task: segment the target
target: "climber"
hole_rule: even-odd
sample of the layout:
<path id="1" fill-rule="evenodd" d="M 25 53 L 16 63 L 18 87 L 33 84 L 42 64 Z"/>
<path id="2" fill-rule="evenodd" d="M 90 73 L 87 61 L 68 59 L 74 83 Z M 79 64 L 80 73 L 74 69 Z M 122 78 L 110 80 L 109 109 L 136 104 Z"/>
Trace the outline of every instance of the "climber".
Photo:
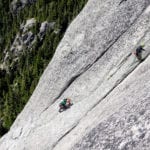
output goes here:
<path id="1" fill-rule="evenodd" d="M 140 61 L 144 60 L 142 58 L 142 51 L 145 51 L 144 46 L 146 45 L 142 44 L 139 46 L 138 46 L 135 52 L 135 54 L 138 60 Z"/>
<path id="2" fill-rule="evenodd" d="M 68 98 L 64 98 L 66 99 L 62 99 L 64 100 L 60 102 L 62 103 L 59 104 L 59 112 L 63 112 L 62 111 L 67 109 L 68 108 L 72 105 L 71 100 Z"/>

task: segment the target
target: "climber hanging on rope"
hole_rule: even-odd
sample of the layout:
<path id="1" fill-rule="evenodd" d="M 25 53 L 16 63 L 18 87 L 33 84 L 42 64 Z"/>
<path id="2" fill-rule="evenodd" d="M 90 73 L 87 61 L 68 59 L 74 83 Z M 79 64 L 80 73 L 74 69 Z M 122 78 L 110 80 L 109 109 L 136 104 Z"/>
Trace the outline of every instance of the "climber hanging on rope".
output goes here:
<path id="1" fill-rule="evenodd" d="M 71 104 L 72 105 L 74 104 L 70 102 L 72 101 L 68 98 L 64 98 L 66 99 L 63 99 L 59 105 L 59 112 L 61 112 L 69 108 L 70 108 Z"/>
<path id="2" fill-rule="evenodd" d="M 146 45 L 142 44 L 141 45 L 137 47 L 135 53 L 134 53 L 137 58 L 140 62 L 143 61 L 142 56 L 142 51 L 145 51 L 144 46 Z"/>

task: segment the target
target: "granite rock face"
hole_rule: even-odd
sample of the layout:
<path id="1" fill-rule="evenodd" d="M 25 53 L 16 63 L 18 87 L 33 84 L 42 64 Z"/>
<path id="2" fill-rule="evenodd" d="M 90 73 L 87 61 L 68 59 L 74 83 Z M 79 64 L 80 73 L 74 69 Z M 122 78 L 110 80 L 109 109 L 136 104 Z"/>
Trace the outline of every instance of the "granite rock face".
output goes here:
<path id="1" fill-rule="evenodd" d="M 124 150 L 128 149 L 143 150 L 149 150 L 150 148 L 150 98 L 150 59 L 149 55 L 150 51 L 150 0 L 128 0 L 124 1 L 116 0 L 90 0 L 83 10 L 71 24 L 59 45 L 52 60 L 44 72 L 34 92 L 29 101 L 12 126 L 9 132 L 0 139 L 0 150 L 74 150 L 78 149 L 83 150 Z M 65 96 L 71 98 L 74 104 L 71 108 L 61 113 L 58 112 L 58 105 Z M 138 61 L 133 53 L 135 49 L 141 43 L 145 43 L 145 50 L 142 54 L 143 60 L 142 64 Z"/>

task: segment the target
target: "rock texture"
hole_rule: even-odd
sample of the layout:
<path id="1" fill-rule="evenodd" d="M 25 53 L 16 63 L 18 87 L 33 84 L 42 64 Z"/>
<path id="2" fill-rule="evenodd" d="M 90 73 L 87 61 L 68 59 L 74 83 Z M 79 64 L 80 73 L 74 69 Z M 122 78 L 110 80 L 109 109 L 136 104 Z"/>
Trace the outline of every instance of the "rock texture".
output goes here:
<path id="1" fill-rule="evenodd" d="M 54 29 L 55 23 L 56 22 L 47 23 L 49 22 L 45 21 L 43 22 L 42 22 L 40 27 L 38 37 L 39 35 L 40 40 L 43 40 L 44 37 L 48 28 L 53 29 Z"/>
<path id="2" fill-rule="evenodd" d="M 88 150 L 120 150 L 132 149 L 139 150 L 149 150 L 150 146 L 150 116 L 149 118 L 150 110 L 150 59 L 149 55 L 150 51 L 150 0 L 128 0 L 124 1 L 116 0 L 90 0 L 83 10 L 69 27 L 64 37 L 58 47 L 52 60 L 44 72 L 35 90 L 28 103 L 16 120 L 7 134 L 0 139 L 0 150 L 69 150 L 73 149 Z M 69 109 L 60 114 L 58 111 L 58 103 L 65 97 L 70 97 L 73 101 L 74 105 Z M 144 61 L 140 64 L 132 53 L 141 42 L 144 42 L 146 51 L 143 54 Z"/>

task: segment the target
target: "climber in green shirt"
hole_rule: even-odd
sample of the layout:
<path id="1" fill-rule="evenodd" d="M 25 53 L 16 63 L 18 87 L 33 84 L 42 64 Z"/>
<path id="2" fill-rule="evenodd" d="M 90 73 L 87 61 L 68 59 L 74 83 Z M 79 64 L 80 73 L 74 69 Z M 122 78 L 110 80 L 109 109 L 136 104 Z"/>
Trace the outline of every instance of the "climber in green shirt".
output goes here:
<path id="1" fill-rule="evenodd" d="M 60 107 L 67 108 L 66 103 L 67 103 L 67 99 L 62 99 L 64 100 L 60 103 Z"/>
<path id="2" fill-rule="evenodd" d="M 63 99 L 59 105 L 60 108 L 59 111 L 60 112 L 68 108 L 72 105 L 71 100 L 68 98 L 64 98 L 66 99 Z"/>

